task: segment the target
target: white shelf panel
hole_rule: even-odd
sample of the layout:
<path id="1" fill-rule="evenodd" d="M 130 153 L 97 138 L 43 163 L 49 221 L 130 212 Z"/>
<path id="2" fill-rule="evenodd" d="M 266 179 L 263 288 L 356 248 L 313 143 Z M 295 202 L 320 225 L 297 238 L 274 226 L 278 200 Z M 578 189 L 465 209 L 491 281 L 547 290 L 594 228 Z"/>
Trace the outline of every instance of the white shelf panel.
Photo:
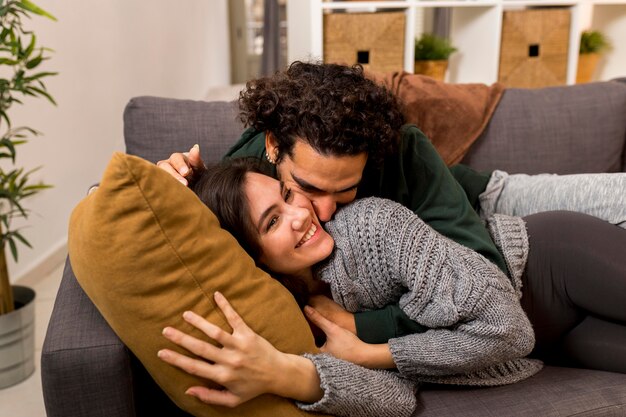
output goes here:
<path id="1" fill-rule="evenodd" d="M 500 4 L 503 0 L 425 0 L 423 1 L 400 1 L 378 2 L 322 2 L 320 7 L 324 10 L 333 10 L 338 9 L 353 12 L 366 12 L 383 11 L 386 9 L 404 9 L 424 7 L 487 7 Z M 552 0 L 550 4 L 554 1 L 558 2 L 561 0 Z"/>
<path id="2" fill-rule="evenodd" d="M 379 9 L 390 9 L 407 8 L 412 4 L 406 1 L 365 1 L 361 2 L 355 1 L 348 2 L 321 2 L 321 9 L 344 9 L 348 10 L 357 9 L 364 9 L 364 11 Z"/>
<path id="3" fill-rule="evenodd" d="M 453 1 L 441 1 L 434 0 L 430 1 L 421 1 L 414 3 L 416 7 L 431 7 L 460 8 L 471 7 L 475 8 L 486 7 L 491 7 L 496 6 L 500 4 L 500 0 L 487 1 L 483 0 L 477 1 L 465 1 L 461 0 Z"/>
<path id="4" fill-rule="evenodd" d="M 607 80 L 626 76 L 626 44 L 624 41 L 626 38 L 626 3 L 616 4 L 612 3 L 608 4 L 594 4 L 591 29 L 601 30 L 607 37 L 611 43 L 612 47 L 607 53 L 602 54 L 596 74 L 596 78 L 600 80 Z"/>
<path id="5" fill-rule="evenodd" d="M 577 0 L 552 0 L 548 1 L 540 0 L 503 0 L 502 2 L 503 6 L 517 6 L 521 7 L 536 6 L 543 6 L 547 7 L 556 6 L 572 6 L 576 5 L 581 2 Z"/>
<path id="6" fill-rule="evenodd" d="M 594 0 L 590 2 L 593 5 L 625 5 L 626 3 L 624 0 Z"/>

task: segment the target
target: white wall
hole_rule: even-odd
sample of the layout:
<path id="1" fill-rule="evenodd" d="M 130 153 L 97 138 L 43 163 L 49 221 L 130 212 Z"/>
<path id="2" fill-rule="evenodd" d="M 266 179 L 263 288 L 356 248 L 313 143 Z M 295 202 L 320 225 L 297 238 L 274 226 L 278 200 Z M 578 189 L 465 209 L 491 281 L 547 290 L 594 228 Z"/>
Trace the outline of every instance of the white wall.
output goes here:
<path id="1" fill-rule="evenodd" d="M 23 232 L 35 249 L 21 247 L 19 264 L 9 264 L 12 281 L 46 272 L 65 257 L 68 219 L 72 209 L 85 194 L 90 184 L 97 183 L 113 151 L 124 150 L 123 139 L 122 112 L 129 99 L 139 94 L 194 99 L 202 99 L 209 87 L 229 84 L 230 69 L 228 45 L 227 0 L 91 0 L 71 1 L 35 0 L 36 3 L 57 17 L 58 23 L 35 16 L 28 24 L 36 33 L 40 44 L 55 50 L 44 69 L 61 73 L 47 82 L 49 90 L 58 102 L 57 108 L 41 100 L 27 100 L 22 108 L 13 108 L 13 125 L 27 124 L 41 131 L 43 135 L 18 148 L 18 163 L 30 168 L 42 166 L 36 178 L 56 186 L 32 198 L 26 206 L 33 211 Z"/>

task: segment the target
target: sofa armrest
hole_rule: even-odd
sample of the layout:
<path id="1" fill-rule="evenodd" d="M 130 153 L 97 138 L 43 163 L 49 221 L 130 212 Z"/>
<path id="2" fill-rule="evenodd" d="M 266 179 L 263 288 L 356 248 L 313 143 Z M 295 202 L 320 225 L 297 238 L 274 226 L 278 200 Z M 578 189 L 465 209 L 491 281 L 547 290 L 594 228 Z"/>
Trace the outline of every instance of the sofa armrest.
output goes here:
<path id="1" fill-rule="evenodd" d="M 133 383 L 130 352 L 113 332 L 78 284 L 68 259 L 66 263 L 62 279 L 46 334 L 42 351 L 41 368 L 43 391 L 45 406 L 48 417 L 77 417 L 114 416 L 127 417 L 136 415 L 133 394 Z"/>

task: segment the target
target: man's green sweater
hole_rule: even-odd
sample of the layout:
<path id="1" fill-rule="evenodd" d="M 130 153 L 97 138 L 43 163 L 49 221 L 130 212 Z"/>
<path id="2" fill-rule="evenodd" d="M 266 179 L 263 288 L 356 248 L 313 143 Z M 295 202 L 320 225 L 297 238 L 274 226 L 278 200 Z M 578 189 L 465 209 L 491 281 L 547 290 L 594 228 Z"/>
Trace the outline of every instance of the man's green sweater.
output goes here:
<path id="1" fill-rule="evenodd" d="M 398 152 L 388 156 L 380 166 L 368 163 L 357 191 L 357 198 L 371 196 L 383 197 L 400 203 L 409 208 L 428 224 L 443 235 L 480 253 L 507 273 L 505 262 L 473 207 L 477 206 L 478 196 L 486 187 L 490 174 L 482 174 L 461 165 L 449 170 L 427 137 L 415 125 L 404 125 Z M 394 337 L 426 330 L 421 326 L 409 319 L 397 305 L 380 310 L 355 314 L 358 336 L 368 343 L 384 343 Z M 239 140 L 226 154 L 224 158 L 255 157 L 265 161 L 265 133 L 248 128 Z M 270 166 L 271 172 L 276 175 L 275 166 Z"/>

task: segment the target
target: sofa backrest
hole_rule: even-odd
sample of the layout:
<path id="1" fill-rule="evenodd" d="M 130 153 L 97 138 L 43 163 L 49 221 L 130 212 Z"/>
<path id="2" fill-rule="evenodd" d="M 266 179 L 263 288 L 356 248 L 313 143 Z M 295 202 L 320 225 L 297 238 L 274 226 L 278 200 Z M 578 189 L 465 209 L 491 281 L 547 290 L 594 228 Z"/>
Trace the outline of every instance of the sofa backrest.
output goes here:
<path id="1" fill-rule="evenodd" d="M 532 174 L 547 172 L 563 174 L 573 173 L 626 171 L 624 157 L 626 137 L 626 83 L 613 81 L 592 83 L 572 86 L 535 89 L 506 89 L 486 129 L 470 150 L 462 162 L 480 170 L 502 169 L 514 173 L 520 172 Z"/>
<path id="2" fill-rule="evenodd" d="M 537 173 L 550 172 L 563 174 L 570 173 L 626 171 L 625 151 L 626 131 L 626 83 L 614 81 L 538 89 L 506 89 L 485 131 L 472 147 L 462 162 L 480 170 L 502 169 L 511 172 Z M 153 162 L 168 158 L 172 152 L 188 151 L 194 144 L 199 143 L 203 160 L 208 163 L 218 161 L 240 135 L 244 128 L 237 117 L 237 102 L 215 101 L 211 102 L 149 97 L 137 97 L 130 100 L 124 112 L 124 133 L 127 153 L 140 156 Z"/>
<path id="3" fill-rule="evenodd" d="M 237 107 L 236 102 L 215 101 L 209 102 L 143 96 L 131 99 L 124 110 L 124 135 L 127 154 L 139 156 L 152 162 L 169 158 L 170 153 L 188 151 L 195 143 L 200 145 L 201 155 L 205 163 L 217 162 L 240 136 L 244 127 L 237 118 Z"/>

